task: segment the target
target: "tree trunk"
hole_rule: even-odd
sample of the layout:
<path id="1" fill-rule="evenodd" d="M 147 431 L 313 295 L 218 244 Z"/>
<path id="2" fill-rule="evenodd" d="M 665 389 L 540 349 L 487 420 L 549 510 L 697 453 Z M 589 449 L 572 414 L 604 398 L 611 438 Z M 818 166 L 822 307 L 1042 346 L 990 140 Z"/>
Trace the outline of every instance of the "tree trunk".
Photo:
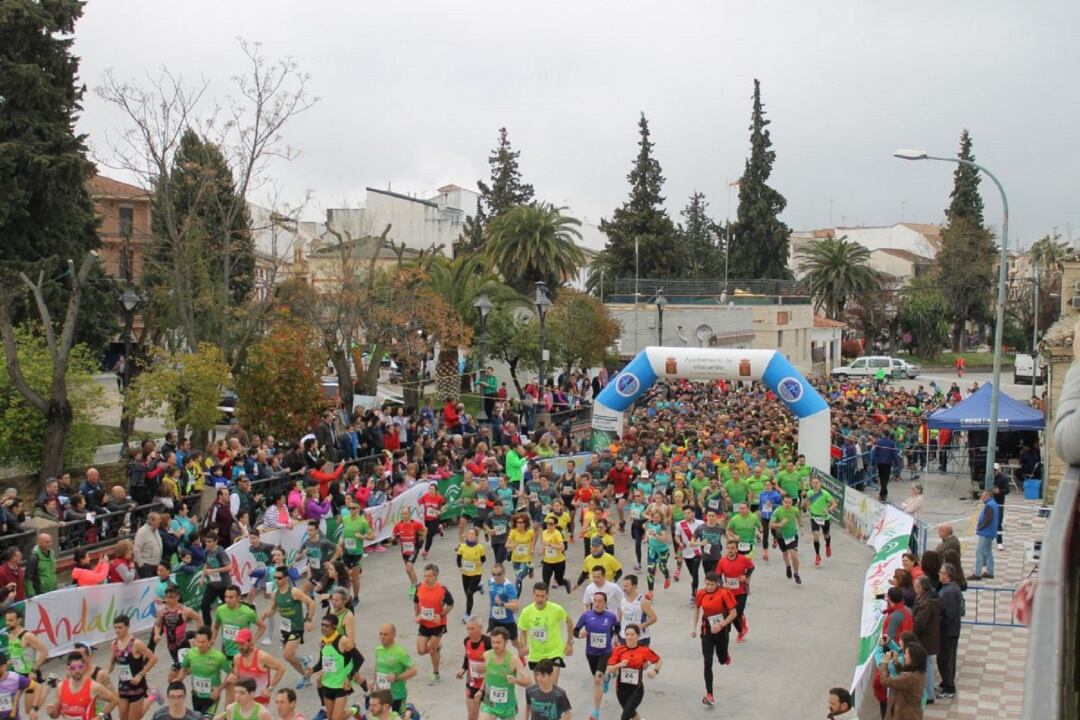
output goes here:
<path id="1" fill-rule="evenodd" d="M 524 391 L 516 373 L 519 360 L 515 358 L 508 362 L 512 381 L 520 399 L 524 399 Z"/>
<path id="2" fill-rule="evenodd" d="M 450 399 L 458 399 L 460 392 L 460 383 L 458 369 L 458 360 L 456 352 L 444 347 L 440 349 L 438 360 L 436 364 L 436 381 L 437 399 L 439 403 L 444 403 Z"/>
<path id="3" fill-rule="evenodd" d="M 338 391 L 339 397 L 347 411 L 351 414 L 353 403 L 353 382 L 347 354 L 344 348 L 339 347 L 332 352 L 330 357 L 336 373 L 338 381 Z"/>
<path id="4" fill-rule="evenodd" d="M 965 322 L 961 319 L 954 322 L 952 337 L 952 350 L 955 354 L 961 352 Z"/>
<path id="5" fill-rule="evenodd" d="M 73 415 L 71 406 L 65 397 L 64 401 L 50 400 L 48 410 L 46 414 L 46 428 L 42 460 L 39 472 L 39 476 L 43 482 L 48 478 L 60 477 L 64 469 L 64 457 L 72 423 Z"/>
<path id="6" fill-rule="evenodd" d="M 376 344 L 371 346 L 369 354 L 369 359 L 368 366 L 361 376 L 361 392 L 365 395 L 375 396 L 377 393 L 380 368 L 380 361 L 375 359 L 381 355 L 382 351 L 381 347 Z"/>

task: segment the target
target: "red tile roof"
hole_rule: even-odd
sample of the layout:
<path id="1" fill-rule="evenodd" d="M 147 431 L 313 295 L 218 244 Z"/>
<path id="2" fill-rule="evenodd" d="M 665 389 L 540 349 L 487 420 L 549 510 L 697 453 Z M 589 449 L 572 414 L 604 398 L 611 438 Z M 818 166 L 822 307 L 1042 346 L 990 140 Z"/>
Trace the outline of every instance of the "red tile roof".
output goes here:
<path id="1" fill-rule="evenodd" d="M 126 198 L 145 198 L 150 196 L 149 192 L 134 185 L 100 175 L 95 175 L 88 181 L 92 196 L 97 197 Z"/>
<path id="2" fill-rule="evenodd" d="M 814 316 L 814 328 L 846 328 L 847 324 L 843 322 L 817 316 Z"/>

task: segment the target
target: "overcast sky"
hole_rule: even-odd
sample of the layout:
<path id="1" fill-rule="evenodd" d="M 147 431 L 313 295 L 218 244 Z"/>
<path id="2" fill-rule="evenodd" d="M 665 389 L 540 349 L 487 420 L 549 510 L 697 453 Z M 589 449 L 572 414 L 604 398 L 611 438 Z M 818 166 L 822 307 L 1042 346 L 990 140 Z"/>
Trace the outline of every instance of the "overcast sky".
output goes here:
<path id="1" fill-rule="evenodd" d="M 638 112 L 647 113 L 664 175 L 668 209 L 676 217 L 693 189 L 706 192 L 714 218 L 723 219 L 728 209 L 727 182 L 740 176 L 747 151 L 752 80 L 760 78 L 777 158 L 771 182 L 789 201 L 783 218 L 792 228 L 941 220 L 951 183 L 951 165 L 895 161 L 892 150 L 910 146 L 952 156 L 962 127 L 972 131 L 977 159 L 996 172 L 1010 194 L 1011 239 L 1025 245 L 1053 228 L 1080 241 L 1080 42 L 1080 4 L 1074 0 L 878 2 L 563 1 L 352 2 L 92 0 L 76 29 L 83 81 L 93 89 L 109 67 L 121 78 L 143 78 L 163 66 L 193 79 L 204 76 L 219 96 L 229 92 L 229 77 L 244 68 L 235 37 L 261 42 L 268 57 L 292 55 L 311 76 L 311 89 L 322 101 L 286 129 L 287 142 L 303 154 L 291 163 L 274 165 L 277 180 L 292 199 L 314 191 L 308 217 L 318 219 L 325 208 L 362 204 L 365 185 L 425 195 L 447 182 L 472 187 L 489 173 L 486 160 L 500 126 L 507 126 L 524 174 L 541 199 L 570 206 L 578 217 L 606 218 L 627 196 L 626 176 L 636 151 Z M 103 135 L 121 119 L 89 92 L 81 125 L 98 153 L 106 150 Z M 983 183 L 988 223 L 1000 224 L 1000 202 L 990 183 Z"/>

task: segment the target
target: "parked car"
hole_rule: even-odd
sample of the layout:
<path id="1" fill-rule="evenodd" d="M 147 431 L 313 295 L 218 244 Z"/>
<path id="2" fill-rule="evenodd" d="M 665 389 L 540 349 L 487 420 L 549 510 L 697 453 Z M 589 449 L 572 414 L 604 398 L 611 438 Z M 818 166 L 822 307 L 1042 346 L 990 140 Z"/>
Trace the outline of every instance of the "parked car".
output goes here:
<path id="1" fill-rule="evenodd" d="M 230 390 L 226 390 L 221 392 L 217 408 L 220 413 L 220 417 L 218 423 L 224 425 L 230 424 L 235 415 L 237 396 L 235 392 Z"/>
<path id="2" fill-rule="evenodd" d="M 895 357 L 891 359 L 894 377 L 910 379 L 915 379 L 921 371 L 921 366 L 903 359 Z"/>
<path id="3" fill-rule="evenodd" d="M 838 379 L 843 380 L 849 377 L 873 377 L 879 368 L 885 368 L 890 377 L 895 378 L 899 377 L 900 368 L 894 365 L 892 357 L 884 356 L 867 356 L 855 360 L 847 365 L 835 368 L 831 372 L 831 376 Z"/>

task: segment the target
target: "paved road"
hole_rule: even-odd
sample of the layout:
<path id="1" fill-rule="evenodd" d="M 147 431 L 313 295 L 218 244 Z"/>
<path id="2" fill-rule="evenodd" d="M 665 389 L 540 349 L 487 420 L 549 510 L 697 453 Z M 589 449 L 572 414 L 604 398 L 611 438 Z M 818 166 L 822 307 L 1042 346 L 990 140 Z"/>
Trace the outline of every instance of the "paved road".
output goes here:
<path id="1" fill-rule="evenodd" d="M 856 659 L 861 581 L 871 554 L 869 549 L 839 531 L 834 539 L 834 555 L 816 570 L 811 561 L 803 570 L 804 585 L 798 587 L 784 577 L 782 562 L 776 554 L 755 573 L 748 613 L 751 624 L 748 642 L 734 647 L 732 666 L 717 670 L 716 716 L 730 720 L 791 717 L 794 707 L 806 710 L 800 716 L 823 716 L 826 689 L 849 684 Z M 655 605 L 659 618 L 653 646 L 666 662 L 661 675 L 647 683 L 647 695 L 641 710 L 643 717 L 704 716 L 699 642 L 689 637 L 691 610 L 688 605 L 689 587 L 686 576 L 667 591 L 657 588 Z M 392 551 L 367 557 L 357 615 L 358 646 L 367 659 L 366 668 L 372 670 L 378 623 L 392 621 L 399 627 L 399 639 L 415 658 L 415 634 L 411 605 L 406 599 L 406 581 L 398 554 Z M 452 676 L 462 661 L 463 615 L 464 604 L 449 537 L 439 538 L 431 556 L 444 570 L 443 579 L 459 600 L 459 607 L 453 611 L 443 661 L 443 682 L 436 688 L 425 685 L 431 670 L 428 658 L 419 658 L 420 676 L 409 683 L 409 697 L 427 717 L 436 720 L 464 718 L 462 682 Z M 591 708 L 591 686 L 585 659 L 574 654 L 561 682 L 574 704 L 574 718 L 586 718 Z M 561 589 L 551 595 L 575 617 L 580 613 L 580 591 L 569 599 Z M 628 568 L 632 563 L 632 545 L 627 536 L 619 536 L 617 556 Z M 158 648 L 162 660 L 151 675 L 151 686 L 163 686 L 167 661 L 165 648 Z M 311 689 L 303 691 L 299 710 L 311 719 L 317 699 Z M 604 718 L 619 716 L 614 691 L 604 698 Z M 104 646 L 94 654 L 98 665 L 108 662 Z M 46 669 L 62 675 L 63 667 L 54 659 Z M 478 598 L 477 613 L 487 615 L 487 600 Z M 284 683 L 294 685 L 298 677 L 290 667 Z M 316 644 L 310 633 L 305 651 L 316 653 Z M 581 558 L 581 544 L 572 546 L 570 558 Z M 806 548 L 811 546 L 807 530 L 802 540 Z"/>

